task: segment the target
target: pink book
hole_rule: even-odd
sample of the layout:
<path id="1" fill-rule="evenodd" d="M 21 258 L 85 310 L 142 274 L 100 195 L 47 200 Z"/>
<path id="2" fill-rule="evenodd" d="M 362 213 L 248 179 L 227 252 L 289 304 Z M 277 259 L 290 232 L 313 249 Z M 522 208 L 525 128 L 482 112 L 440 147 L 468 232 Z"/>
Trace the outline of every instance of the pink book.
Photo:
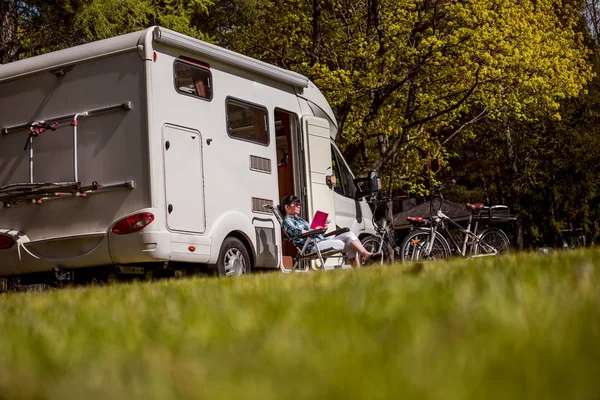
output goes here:
<path id="1" fill-rule="evenodd" d="M 309 229 L 313 230 L 318 227 L 322 227 L 326 225 L 327 224 L 327 220 L 328 214 L 324 212 L 320 211 L 316 211 Z"/>

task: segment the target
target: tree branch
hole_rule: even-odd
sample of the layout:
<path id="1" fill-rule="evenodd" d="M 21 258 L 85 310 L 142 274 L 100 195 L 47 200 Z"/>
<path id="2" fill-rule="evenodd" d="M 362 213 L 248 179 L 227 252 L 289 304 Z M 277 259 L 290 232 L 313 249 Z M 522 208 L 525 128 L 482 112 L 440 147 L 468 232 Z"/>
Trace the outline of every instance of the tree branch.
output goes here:
<path id="1" fill-rule="evenodd" d="M 475 117 L 469 121 L 463 124 L 441 143 L 436 150 L 434 157 L 437 157 L 444 145 L 454 138 L 458 133 L 468 126 L 473 124 L 477 122 L 486 117 L 487 113 L 487 108 L 484 107 L 483 111 Z"/>

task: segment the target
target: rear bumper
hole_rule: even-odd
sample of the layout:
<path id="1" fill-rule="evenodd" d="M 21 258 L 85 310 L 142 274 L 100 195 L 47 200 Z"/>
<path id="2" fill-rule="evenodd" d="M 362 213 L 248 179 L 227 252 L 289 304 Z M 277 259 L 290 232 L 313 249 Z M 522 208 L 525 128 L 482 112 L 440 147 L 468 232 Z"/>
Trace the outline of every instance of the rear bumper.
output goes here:
<path id="1" fill-rule="evenodd" d="M 108 242 L 105 232 L 35 241 L 21 242 L 18 243 L 21 262 L 24 270 L 27 273 L 50 271 L 56 265 L 67 268 L 76 268 L 105 265 L 111 264 L 110 254 L 108 246 Z"/>
<path id="2" fill-rule="evenodd" d="M 118 236 L 111 233 L 109 237 L 111 255 L 114 264 L 126 264 L 146 262 L 167 261 L 175 261 L 199 263 L 205 263 L 209 261 L 212 240 L 210 238 L 188 234 L 182 234 L 166 231 L 144 231 L 128 235 Z M 151 224 L 148 228 L 152 228 Z"/>
<path id="3" fill-rule="evenodd" d="M 9 249 L 0 251 L 0 276 L 10 276 L 31 273 L 52 271 L 53 266 L 59 265 L 64 268 L 81 268 L 113 264 L 110 255 L 108 236 L 106 232 L 94 233 L 32 241 L 24 234 L 19 234 L 15 245 Z"/>
<path id="4" fill-rule="evenodd" d="M 52 271 L 53 267 L 58 265 L 62 268 L 73 269 L 111 265 L 166 261 L 175 261 L 199 263 L 208 263 L 213 241 L 209 238 L 196 235 L 174 233 L 164 230 L 152 231 L 151 229 L 161 228 L 158 220 L 154 222 L 141 231 L 125 235 L 116 235 L 110 231 L 68 236 L 32 241 L 24 234 L 0 229 L 0 232 L 12 235 L 17 243 L 9 249 L 0 250 L 0 276 L 11 276 L 32 273 Z"/>

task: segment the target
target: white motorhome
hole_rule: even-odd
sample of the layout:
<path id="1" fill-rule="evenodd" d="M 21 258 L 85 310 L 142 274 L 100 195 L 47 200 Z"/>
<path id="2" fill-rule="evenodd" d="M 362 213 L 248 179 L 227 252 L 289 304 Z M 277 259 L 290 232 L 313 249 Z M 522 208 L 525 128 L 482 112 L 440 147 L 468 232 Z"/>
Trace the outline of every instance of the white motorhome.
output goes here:
<path id="1" fill-rule="evenodd" d="M 152 28 L 67 49 L 0 66 L 0 276 L 29 276 L 33 274 L 118 265 L 121 272 L 139 273 L 162 265 L 215 265 L 220 275 L 238 275 L 254 268 L 278 268 L 294 250 L 283 247 L 279 224 L 264 205 L 276 205 L 283 195 L 295 193 L 303 198 L 304 216 L 310 218 L 317 209 L 329 213 L 330 227 L 348 227 L 360 237 L 374 233 L 370 209 L 357 192 L 353 175 L 334 142 L 337 132 L 337 120 L 323 95 L 306 77 L 160 27 Z"/>

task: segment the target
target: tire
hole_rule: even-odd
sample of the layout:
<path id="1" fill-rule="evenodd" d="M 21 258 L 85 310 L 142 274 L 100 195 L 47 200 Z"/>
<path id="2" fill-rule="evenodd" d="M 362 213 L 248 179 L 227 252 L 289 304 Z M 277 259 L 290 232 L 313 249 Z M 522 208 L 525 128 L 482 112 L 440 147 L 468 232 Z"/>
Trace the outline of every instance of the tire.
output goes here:
<path id="1" fill-rule="evenodd" d="M 437 231 L 433 244 L 431 253 L 428 257 L 423 254 L 425 250 L 424 246 L 429 240 L 431 234 L 431 230 L 421 229 L 417 229 L 408 234 L 404 239 L 400 247 L 400 257 L 403 262 L 412 262 L 428 260 L 446 259 L 450 257 L 450 248 L 446 240 Z"/>
<path id="2" fill-rule="evenodd" d="M 367 251 L 373 253 L 378 252 L 381 240 L 378 236 L 369 236 L 361 240 L 361 242 Z M 390 263 L 394 262 L 394 254 L 393 249 L 386 240 L 384 243 L 381 250 L 383 254 L 382 262 L 384 261 Z"/>
<path id="3" fill-rule="evenodd" d="M 484 243 L 494 248 L 498 253 L 498 255 L 506 254 L 510 254 L 510 242 L 507 236 L 501 229 L 497 228 L 488 228 L 481 233 L 479 237 L 479 241 Z M 484 246 L 476 245 L 475 252 L 476 255 L 481 254 L 488 254 L 492 252 Z"/>
<path id="4" fill-rule="evenodd" d="M 246 246 L 238 239 L 234 237 L 227 237 L 224 241 L 221 247 L 216 267 L 217 275 L 221 277 L 239 276 L 251 273 L 251 260 Z"/>

